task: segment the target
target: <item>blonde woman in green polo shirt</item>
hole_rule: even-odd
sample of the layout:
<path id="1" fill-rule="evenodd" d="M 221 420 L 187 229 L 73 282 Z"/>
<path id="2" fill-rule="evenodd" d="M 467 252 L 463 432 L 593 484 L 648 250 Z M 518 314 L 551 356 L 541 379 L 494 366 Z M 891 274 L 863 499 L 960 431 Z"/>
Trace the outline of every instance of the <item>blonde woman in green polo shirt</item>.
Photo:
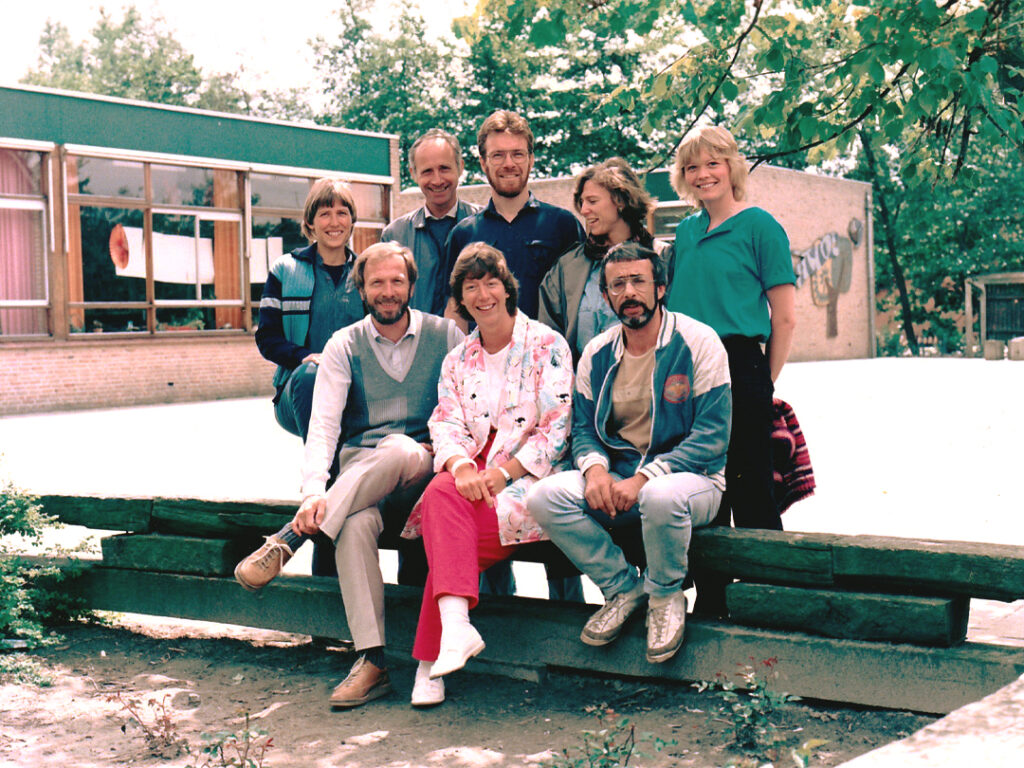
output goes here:
<path id="1" fill-rule="evenodd" d="M 787 234 L 769 212 L 744 202 L 748 168 L 731 133 L 722 127 L 704 125 L 685 135 L 675 159 L 671 182 L 681 198 L 692 200 L 699 210 L 678 225 L 674 247 L 674 271 L 667 302 L 668 310 L 682 312 L 713 327 L 722 339 L 728 353 L 734 405 L 726 475 L 726 490 L 719 521 L 727 525 L 730 507 L 736 527 L 782 529 L 781 519 L 774 497 L 770 440 L 774 384 L 788 357 L 795 324 L 795 281 Z"/>

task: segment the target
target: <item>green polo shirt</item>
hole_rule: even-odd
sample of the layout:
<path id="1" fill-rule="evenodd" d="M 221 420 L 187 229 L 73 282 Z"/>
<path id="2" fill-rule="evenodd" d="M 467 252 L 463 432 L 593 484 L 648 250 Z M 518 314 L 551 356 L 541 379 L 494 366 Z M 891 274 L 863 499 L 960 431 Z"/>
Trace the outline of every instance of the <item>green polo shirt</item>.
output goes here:
<path id="1" fill-rule="evenodd" d="M 690 316 L 711 326 L 721 338 L 737 335 L 767 340 L 772 333 L 766 291 L 778 285 L 795 283 L 789 240 L 781 225 L 766 211 L 757 207 L 749 207 L 733 215 L 712 231 L 706 232 L 710 217 L 705 209 L 679 222 L 674 245 L 675 270 L 667 301 L 667 308 Z"/>

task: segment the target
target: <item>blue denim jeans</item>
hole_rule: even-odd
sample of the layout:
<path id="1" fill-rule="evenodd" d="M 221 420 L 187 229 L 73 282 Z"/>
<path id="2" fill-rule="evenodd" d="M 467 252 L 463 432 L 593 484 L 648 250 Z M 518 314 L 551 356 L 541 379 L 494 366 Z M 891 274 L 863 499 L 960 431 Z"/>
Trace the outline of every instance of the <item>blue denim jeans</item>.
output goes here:
<path id="1" fill-rule="evenodd" d="M 690 473 L 675 473 L 649 480 L 640 491 L 636 507 L 617 517 L 639 517 L 648 565 L 644 577 L 644 590 L 649 596 L 666 597 L 679 590 L 687 574 L 687 555 L 692 528 L 708 525 L 717 513 L 722 494 L 706 476 Z M 611 522 L 604 513 L 589 508 L 584 498 L 585 480 L 580 471 L 567 471 L 544 478 L 532 487 L 527 498 L 528 510 L 552 540 L 581 571 L 593 580 L 607 600 L 636 586 L 640 579 L 635 567 L 629 564 L 620 548 L 613 541 L 605 525 Z"/>
<path id="2" fill-rule="evenodd" d="M 302 363 L 292 372 L 282 388 L 280 396 L 275 404 L 275 416 L 280 426 L 292 434 L 299 436 L 305 442 L 308 432 L 311 415 L 312 399 L 318 366 L 313 363 Z"/>

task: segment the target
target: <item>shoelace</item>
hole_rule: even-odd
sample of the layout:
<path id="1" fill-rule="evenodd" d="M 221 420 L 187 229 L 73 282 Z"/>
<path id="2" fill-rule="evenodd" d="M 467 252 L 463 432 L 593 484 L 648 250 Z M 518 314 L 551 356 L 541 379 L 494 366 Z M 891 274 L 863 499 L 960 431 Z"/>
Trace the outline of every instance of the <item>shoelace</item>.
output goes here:
<path id="1" fill-rule="evenodd" d="M 614 615 L 621 610 L 625 603 L 625 598 L 621 594 L 615 596 L 612 600 L 606 603 L 596 623 L 600 629 L 604 629 L 608 623 L 612 620 Z"/>
<path id="2" fill-rule="evenodd" d="M 283 559 L 284 553 L 282 545 L 271 541 L 272 537 L 266 537 L 266 541 L 269 546 L 262 556 L 256 561 L 255 565 L 262 568 L 269 564 L 273 557 L 277 557 Z"/>
<path id="3" fill-rule="evenodd" d="M 670 602 L 662 606 L 656 607 L 652 607 L 649 613 L 650 621 L 653 628 L 653 633 L 659 642 L 664 641 L 667 633 L 669 616 L 674 603 Z"/>
<path id="4" fill-rule="evenodd" d="M 346 683 L 357 675 L 359 671 L 366 661 L 365 657 L 360 657 L 353 666 L 349 673 L 346 677 L 342 684 Z"/>

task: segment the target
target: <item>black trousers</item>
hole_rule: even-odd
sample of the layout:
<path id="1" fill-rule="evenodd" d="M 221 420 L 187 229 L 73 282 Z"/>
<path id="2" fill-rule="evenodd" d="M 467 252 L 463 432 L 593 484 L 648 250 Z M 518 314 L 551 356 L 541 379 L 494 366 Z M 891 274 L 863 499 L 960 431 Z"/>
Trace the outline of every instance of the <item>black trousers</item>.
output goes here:
<path id="1" fill-rule="evenodd" d="M 772 430 L 774 386 L 772 382 L 768 362 L 757 339 L 733 336 L 722 339 L 728 355 L 733 403 L 732 427 L 726 467 L 726 488 L 718 514 L 712 525 L 729 526 L 731 521 L 737 528 L 782 530 L 781 518 L 775 498 L 770 435 Z M 696 578 L 697 598 L 695 612 L 712 616 L 726 616 L 725 586 L 732 581 L 710 573 Z"/>
<path id="2" fill-rule="evenodd" d="M 781 518 L 775 498 L 771 446 L 774 388 L 767 359 L 755 338 L 733 336 L 723 339 L 729 362 L 733 403 L 732 428 L 726 468 L 726 488 L 720 513 L 721 523 L 728 526 L 730 509 L 733 523 L 738 528 L 782 530 Z"/>

